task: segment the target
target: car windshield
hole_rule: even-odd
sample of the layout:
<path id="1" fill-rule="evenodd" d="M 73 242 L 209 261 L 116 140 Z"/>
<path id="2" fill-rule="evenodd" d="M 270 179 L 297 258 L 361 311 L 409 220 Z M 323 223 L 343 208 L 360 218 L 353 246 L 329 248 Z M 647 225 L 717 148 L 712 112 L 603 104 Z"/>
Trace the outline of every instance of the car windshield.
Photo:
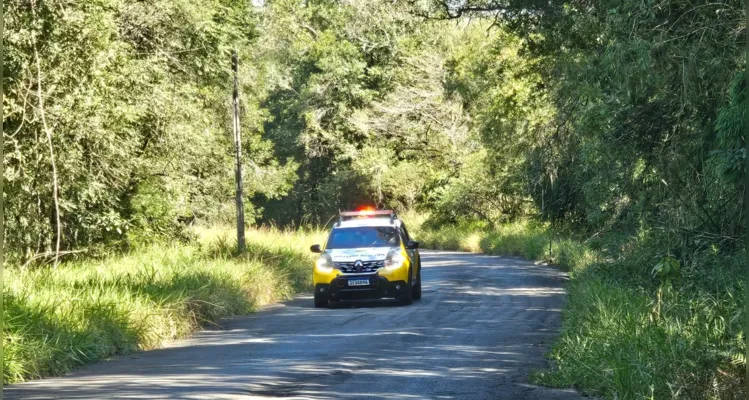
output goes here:
<path id="1" fill-rule="evenodd" d="M 379 247 L 391 247 L 400 245 L 399 237 L 396 229 L 392 227 L 355 227 L 353 228 L 339 228 L 333 230 L 326 245 L 326 249 L 341 249 L 356 248 Z"/>

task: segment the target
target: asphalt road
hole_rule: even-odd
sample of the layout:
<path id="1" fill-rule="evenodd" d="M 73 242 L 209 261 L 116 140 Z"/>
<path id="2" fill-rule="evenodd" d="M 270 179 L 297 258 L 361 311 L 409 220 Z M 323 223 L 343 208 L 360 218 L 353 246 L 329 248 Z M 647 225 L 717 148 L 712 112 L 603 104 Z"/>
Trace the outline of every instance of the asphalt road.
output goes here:
<path id="1" fill-rule="evenodd" d="M 547 366 L 544 356 L 560 327 L 561 310 L 565 295 L 561 285 L 565 275 L 552 267 L 540 266 L 519 258 L 490 256 L 451 252 L 422 251 L 423 271 L 423 298 L 410 306 L 398 306 L 388 301 L 345 303 L 335 309 L 313 309 L 311 294 L 275 305 L 255 314 L 226 321 L 222 330 L 202 331 L 190 339 L 174 343 L 163 349 L 114 358 L 74 372 L 64 377 L 29 382 L 4 388 L 4 399 L 101 399 L 124 398 L 234 399 L 239 398 L 357 399 L 372 398 L 407 399 L 580 399 L 576 391 L 539 388 L 528 383 L 529 371 Z"/>

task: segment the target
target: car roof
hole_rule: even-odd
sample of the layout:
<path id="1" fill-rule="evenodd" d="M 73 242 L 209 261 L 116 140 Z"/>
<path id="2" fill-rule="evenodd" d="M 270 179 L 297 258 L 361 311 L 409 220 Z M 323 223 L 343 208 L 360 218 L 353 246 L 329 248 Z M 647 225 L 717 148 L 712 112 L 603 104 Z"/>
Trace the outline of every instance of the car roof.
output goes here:
<path id="1" fill-rule="evenodd" d="M 401 223 L 400 220 L 395 219 L 392 224 L 389 217 L 385 218 L 362 218 L 352 219 L 346 220 L 336 224 L 334 228 L 370 227 L 384 227 L 386 226 L 399 227 Z"/>

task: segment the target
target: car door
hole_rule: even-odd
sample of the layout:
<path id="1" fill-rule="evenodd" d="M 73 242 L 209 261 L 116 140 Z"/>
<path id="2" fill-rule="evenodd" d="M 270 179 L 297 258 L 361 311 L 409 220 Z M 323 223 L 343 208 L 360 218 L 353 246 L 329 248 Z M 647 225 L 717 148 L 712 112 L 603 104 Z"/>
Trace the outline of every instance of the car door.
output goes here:
<path id="1" fill-rule="evenodd" d="M 408 256 L 410 260 L 410 265 L 412 265 L 411 274 L 412 282 L 415 282 L 418 275 L 418 269 L 420 266 L 420 262 L 419 258 L 418 249 L 409 249 L 406 245 L 411 239 L 406 228 L 405 224 L 401 222 L 399 229 Z"/>

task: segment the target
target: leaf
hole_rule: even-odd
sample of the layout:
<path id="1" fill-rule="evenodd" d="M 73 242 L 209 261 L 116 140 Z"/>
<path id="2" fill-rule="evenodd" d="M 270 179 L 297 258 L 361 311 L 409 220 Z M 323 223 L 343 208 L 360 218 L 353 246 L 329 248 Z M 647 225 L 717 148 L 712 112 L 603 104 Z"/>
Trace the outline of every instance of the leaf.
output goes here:
<path id="1" fill-rule="evenodd" d="M 660 260 L 654 267 L 651 273 L 654 277 L 657 277 L 663 280 L 667 280 L 670 278 L 675 276 L 679 273 L 680 267 L 679 261 L 672 257 L 668 256 L 663 256 Z"/>

